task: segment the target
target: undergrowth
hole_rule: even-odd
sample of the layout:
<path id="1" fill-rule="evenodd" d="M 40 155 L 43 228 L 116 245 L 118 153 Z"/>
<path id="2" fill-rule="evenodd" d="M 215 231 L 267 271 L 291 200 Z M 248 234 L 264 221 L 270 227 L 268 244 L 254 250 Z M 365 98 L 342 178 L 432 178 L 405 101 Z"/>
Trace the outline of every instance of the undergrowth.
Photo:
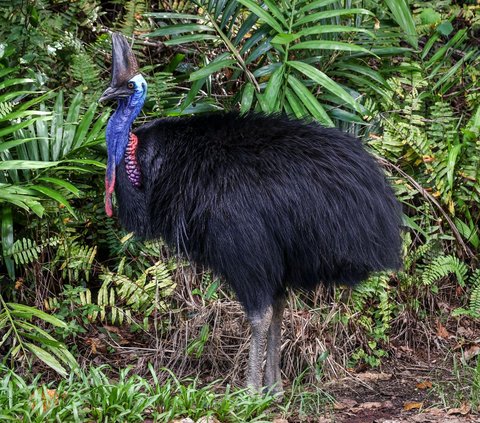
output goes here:
<path id="1" fill-rule="evenodd" d="M 200 386 L 197 380 L 187 380 L 180 382 L 171 372 L 161 384 L 150 367 L 150 380 L 130 373 L 128 369 L 122 370 L 116 378 L 110 378 L 107 366 L 94 367 L 61 381 L 57 384 L 51 383 L 42 384 L 40 374 L 33 381 L 29 381 L 1 365 L 0 370 L 0 420 L 5 421 L 44 422 L 83 422 L 87 421 L 108 422 L 170 422 L 176 418 L 190 418 L 196 421 L 202 417 L 215 417 L 224 423 L 245 422 L 271 422 L 269 409 L 274 403 L 274 397 L 268 395 L 256 396 L 245 390 L 233 390 L 228 387 L 221 394 L 216 392 L 213 384 Z"/>

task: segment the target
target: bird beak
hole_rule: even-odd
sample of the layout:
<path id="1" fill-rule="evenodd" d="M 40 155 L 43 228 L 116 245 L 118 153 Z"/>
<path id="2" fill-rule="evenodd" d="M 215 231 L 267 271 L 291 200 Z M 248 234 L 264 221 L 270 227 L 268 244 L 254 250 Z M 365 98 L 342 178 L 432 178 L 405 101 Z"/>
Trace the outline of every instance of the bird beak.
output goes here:
<path id="1" fill-rule="evenodd" d="M 106 101 L 115 99 L 116 97 L 115 88 L 109 87 L 104 91 L 104 92 L 98 101 L 101 103 Z"/>
<path id="2" fill-rule="evenodd" d="M 132 91 L 128 89 L 122 87 L 118 87 L 120 88 L 109 86 L 104 92 L 98 101 L 101 103 L 112 100 L 116 100 L 115 99 L 128 97 L 132 95 Z"/>

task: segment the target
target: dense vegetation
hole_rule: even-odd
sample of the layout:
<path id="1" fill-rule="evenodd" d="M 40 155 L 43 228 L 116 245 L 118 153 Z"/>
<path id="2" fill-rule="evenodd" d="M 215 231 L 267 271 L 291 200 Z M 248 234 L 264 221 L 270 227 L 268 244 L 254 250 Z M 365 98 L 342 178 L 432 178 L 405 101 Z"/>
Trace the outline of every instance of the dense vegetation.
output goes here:
<path id="1" fill-rule="evenodd" d="M 480 7 L 475 2 L 384 0 L 180 1 L 126 0 L 118 1 L 0 0 L 0 203 L 1 217 L 0 354 L 3 358 L 1 394 L 15 389 L 19 405 L 28 400 L 40 379 L 30 380 L 30 370 L 43 371 L 46 380 L 56 380 L 50 369 L 67 379 L 58 390 L 75 385 L 81 410 L 93 420 L 99 416 L 86 410 L 80 393 L 90 385 L 101 386 L 107 379 L 102 371 L 77 369 L 82 366 L 109 362 L 113 377 L 125 365 L 133 365 L 137 374 L 151 378 L 152 370 L 166 367 L 179 377 L 202 375 L 199 384 L 218 379 L 235 385 L 245 359 L 247 334 L 242 314 L 227 288 L 209 272 L 173 258 L 161 242 L 142 243 L 120 229 L 115 219 L 106 218 L 103 208 L 103 178 L 106 157 L 104 132 L 110 111 L 96 104 L 109 79 L 111 30 L 134 37 L 137 56 L 149 84 L 149 98 L 140 122 L 157 117 L 236 109 L 283 113 L 337 127 L 361 137 L 384 167 L 404 208 L 404 269 L 398 273 L 376 275 L 351 292 L 343 288 L 292 297 L 286 321 L 283 370 L 288 381 L 301 374 L 301 383 L 314 384 L 350 369 L 381 366 L 401 348 L 458 358 L 473 345 L 480 315 L 480 234 L 478 229 L 480 212 Z M 240 406 L 238 420 L 220 409 L 230 401 L 244 401 L 241 391 L 223 399 L 204 388 L 208 411 L 229 422 L 261 417 L 271 398 Z M 173 392 L 191 389 L 163 370 L 151 388 L 151 398 L 174 399 Z M 122 372 L 120 390 L 146 390 L 145 379 L 130 379 Z M 19 406 L 8 417 L 44 412 L 38 392 L 33 407 Z M 161 420 L 188 413 L 172 405 L 172 414 L 155 415 Z M 476 389 L 454 399 L 472 401 Z M 144 397 L 139 413 L 154 406 Z M 460 326 L 464 332 L 449 338 Z M 52 401 L 70 401 L 61 395 Z"/>

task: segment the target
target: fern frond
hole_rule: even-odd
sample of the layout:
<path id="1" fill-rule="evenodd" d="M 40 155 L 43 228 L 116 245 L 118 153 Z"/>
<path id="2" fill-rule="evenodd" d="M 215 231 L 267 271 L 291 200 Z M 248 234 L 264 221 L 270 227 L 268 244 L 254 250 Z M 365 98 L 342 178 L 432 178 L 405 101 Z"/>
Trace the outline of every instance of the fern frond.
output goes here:
<path id="1" fill-rule="evenodd" d="M 451 274 L 455 274 L 458 282 L 461 286 L 465 286 L 465 278 L 468 272 L 468 266 L 458 258 L 452 255 L 448 255 L 446 256 L 439 256 L 426 266 L 422 275 L 422 280 L 423 284 L 428 286 Z"/>
<path id="2" fill-rule="evenodd" d="M 2 119 L 6 117 L 9 113 L 11 113 L 14 107 L 14 103 L 9 101 L 3 101 L 5 102 L 0 102 L 0 119 Z"/>
<path id="3" fill-rule="evenodd" d="M 75 80 L 79 82 L 82 86 L 82 90 L 92 90 L 98 87 L 100 82 L 100 70 L 90 55 L 82 52 L 77 54 L 73 56 L 71 68 L 72 75 Z"/>

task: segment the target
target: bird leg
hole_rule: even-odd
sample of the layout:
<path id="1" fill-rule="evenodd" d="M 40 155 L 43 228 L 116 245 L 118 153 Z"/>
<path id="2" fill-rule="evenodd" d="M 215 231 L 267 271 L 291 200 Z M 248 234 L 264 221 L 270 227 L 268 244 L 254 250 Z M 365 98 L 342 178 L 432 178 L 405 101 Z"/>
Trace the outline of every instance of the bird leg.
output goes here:
<path id="1" fill-rule="evenodd" d="M 250 347 L 247 377 L 247 387 L 254 392 L 260 392 L 262 387 L 262 366 L 266 343 L 267 333 L 271 324 L 273 311 L 271 305 L 261 314 L 253 314 L 247 317 L 250 319 L 252 333 Z"/>
<path id="2" fill-rule="evenodd" d="M 264 386 L 272 393 L 283 393 L 283 389 L 280 366 L 281 333 L 281 328 L 286 301 L 285 297 L 281 296 L 274 301 L 273 308 L 272 319 L 267 336 L 267 351 L 265 372 L 264 381 Z"/>

